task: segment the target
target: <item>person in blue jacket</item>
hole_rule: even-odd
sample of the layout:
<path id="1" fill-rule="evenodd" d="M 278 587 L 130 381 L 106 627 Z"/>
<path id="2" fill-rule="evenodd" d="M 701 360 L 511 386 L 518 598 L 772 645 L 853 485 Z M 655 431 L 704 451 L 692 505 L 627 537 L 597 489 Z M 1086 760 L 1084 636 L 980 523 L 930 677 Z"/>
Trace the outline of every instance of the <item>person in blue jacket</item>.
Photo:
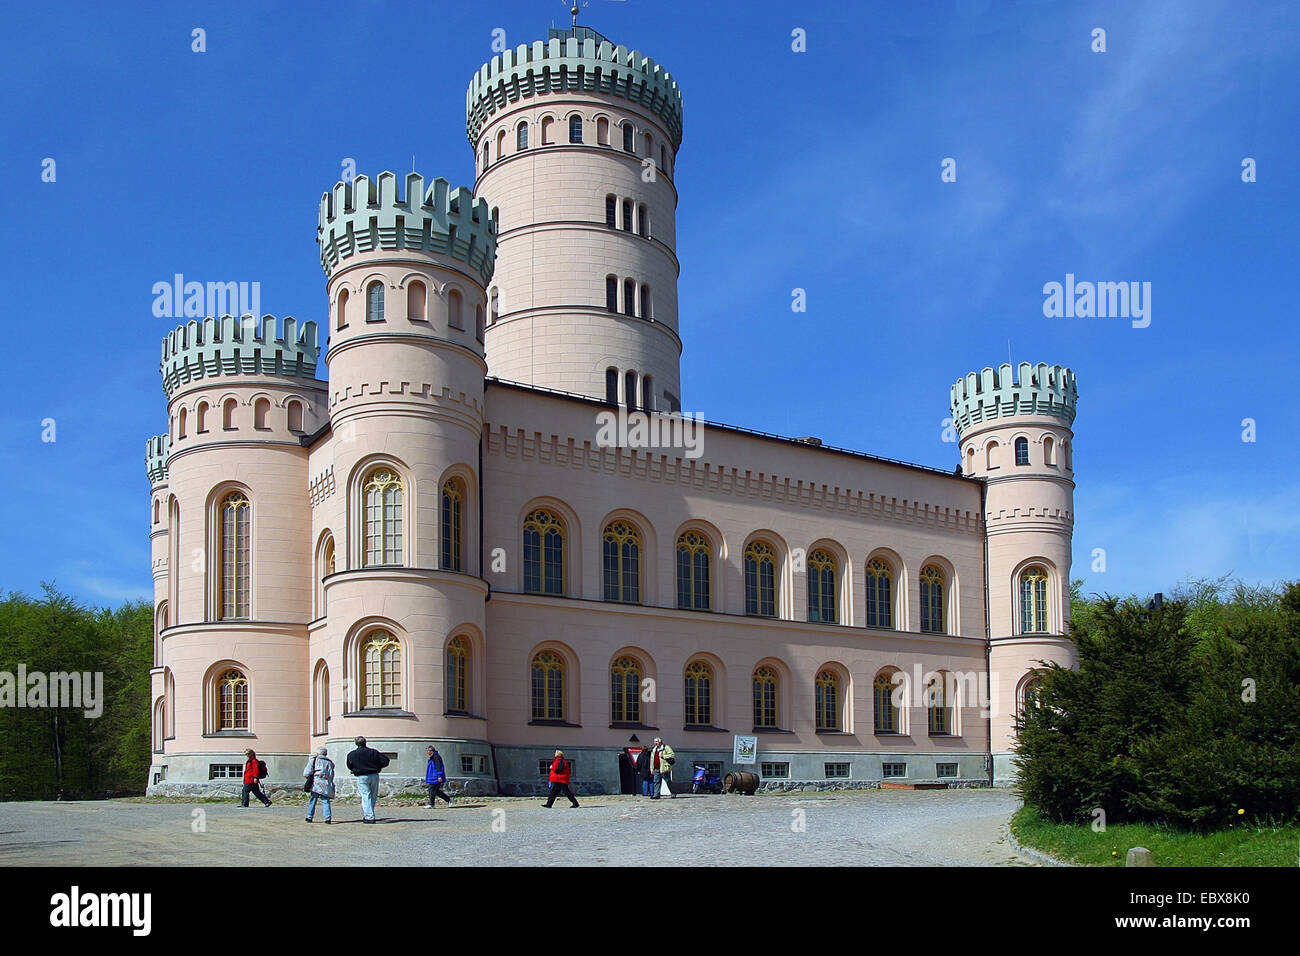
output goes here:
<path id="1" fill-rule="evenodd" d="M 442 797 L 450 807 L 453 799 L 441 788 L 447 779 L 443 759 L 434 746 L 430 745 L 426 751 L 428 759 L 425 782 L 428 788 L 429 799 L 424 809 L 434 809 L 436 797 Z"/>

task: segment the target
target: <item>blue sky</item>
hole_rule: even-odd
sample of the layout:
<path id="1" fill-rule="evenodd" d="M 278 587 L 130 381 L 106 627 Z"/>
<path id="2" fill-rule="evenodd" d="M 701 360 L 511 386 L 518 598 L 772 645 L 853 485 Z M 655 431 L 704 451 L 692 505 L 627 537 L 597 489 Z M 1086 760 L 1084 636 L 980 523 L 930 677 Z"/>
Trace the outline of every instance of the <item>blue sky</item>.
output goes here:
<path id="1" fill-rule="evenodd" d="M 1008 360 L 1067 364 L 1077 372 L 1075 568 L 1089 592 L 1167 591 L 1186 577 L 1229 573 L 1252 582 L 1300 578 L 1300 479 L 1296 473 L 1296 296 L 1300 6 L 1279 2 L 1012 3 L 1001 0 L 900 3 L 591 1 L 581 21 L 655 58 L 675 74 L 685 94 L 685 135 L 677 166 L 683 407 L 709 418 L 947 468 L 958 456 L 941 438 L 950 384 L 967 371 Z M 151 595 L 143 441 L 166 427 L 157 356 L 170 321 L 153 316 L 151 287 L 178 272 L 199 280 L 260 281 L 262 311 L 320 321 L 327 307 L 314 237 L 317 201 L 350 156 L 360 172 L 410 169 L 472 186 L 473 161 L 464 133 L 464 90 L 500 27 L 513 46 L 570 21 L 562 0 L 479 3 L 237 3 L 132 5 L 129 16 L 100 3 L 10 6 L 0 44 L 0 81 L 7 99 L 0 167 L 13 206 L 0 237 L 0 295 L 7 399 L 0 411 L 0 589 L 32 592 L 46 579 L 94 605 Z M 1139 330 L 1123 319 L 1043 317 L 1043 285 L 1070 273 L 1082 280 L 1152 282 L 1152 324 Z M 808 312 L 791 313 L 791 289 L 806 289 Z M 940 182 L 940 162 L 957 160 L 957 182 Z M 1256 160 L 1258 182 L 1241 182 L 1242 158 Z M 205 29 L 207 52 L 191 52 L 193 28 Z M 1091 571 L 1093 548 L 1106 549 L 1106 572 Z M 44 158 L 56 160 L 56 182 L 40 181 Z M 1242 442 L 1243 418 L 1256 420 L 1256 442 Z M 1106 53 L 1091 52 L 1096 27 L 1106 30 Z M 807 52 L 791 50 L 794 29 L 806 30 Z M 56 442 L 41 442 L 45 418 L 56 420 Z"/>

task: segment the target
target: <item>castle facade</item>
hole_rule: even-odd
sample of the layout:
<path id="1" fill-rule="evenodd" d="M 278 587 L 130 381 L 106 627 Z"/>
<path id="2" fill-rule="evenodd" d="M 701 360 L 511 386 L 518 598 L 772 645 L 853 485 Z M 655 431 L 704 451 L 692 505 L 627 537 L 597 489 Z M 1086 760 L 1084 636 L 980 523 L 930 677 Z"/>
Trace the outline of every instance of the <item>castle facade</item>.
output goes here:
<path id="1" fill-rule="evenodd" d="M 672 76 L 652 60 L 578 26 L 494 57 L 470 81 L 465 108 L 477 175 L 473 190 L 389 172 L 337 184 L 321 198 L 317 235 L 329 306 L 327 324 L 251 316 L 195 320 L 167 334 L 161 364 L 169 431 L 147 443 L 156 621 L 151 792 L 200 792 L 238 785 L 243 750 L 256 749 L 274 782 L 296 783 L 308 753 L 323 744 L 340 760 L 359 734 L 394 758 L 380 784 L 391 790 L 423 778 L 425 745 L 438 745 L 454 783 L 468 792 L 532 793 L 545 783 L 539 766 L 559 746 L 573 759 L 576 785 L 619 792 L 619 749 L 660 735 L 677 749 L 679 780 L 695 761 L 733 770 L 733 736 L 757 736 L 759 772 L 767 785 L 874 786 L 884 781 L 982 783 L 1011 780 L 1017 714 L 1032 703 L 1041 662 L 1075 663 L 1068 625 L 1076 381 L 1068 368 L 1024 363 L 965 375 L 948 393 L 962 461 L 958 473 L 682 417 L 675 217 L 683 100 Z"/>

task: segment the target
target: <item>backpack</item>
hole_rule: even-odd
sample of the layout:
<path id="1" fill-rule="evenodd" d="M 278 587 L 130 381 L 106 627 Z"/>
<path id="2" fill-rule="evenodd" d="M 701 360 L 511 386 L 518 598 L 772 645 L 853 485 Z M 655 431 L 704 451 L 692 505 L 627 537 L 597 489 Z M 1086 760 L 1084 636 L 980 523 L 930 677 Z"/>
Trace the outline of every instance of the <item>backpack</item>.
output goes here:
<path id="1" fill-rule="evenodd" d="M 257 778 L 260 779 L 265 778 L 268 774 L 267 766 L 263 760 L 258 759 L 257 764 Z"/>
<path id="2" fill-rule="evenodd" d="M 558 764 L 555 768 L 555 772 L 557 776 L 562 775 L 567 771 L 567 763 L 563 758 L 559 758 Z"/>

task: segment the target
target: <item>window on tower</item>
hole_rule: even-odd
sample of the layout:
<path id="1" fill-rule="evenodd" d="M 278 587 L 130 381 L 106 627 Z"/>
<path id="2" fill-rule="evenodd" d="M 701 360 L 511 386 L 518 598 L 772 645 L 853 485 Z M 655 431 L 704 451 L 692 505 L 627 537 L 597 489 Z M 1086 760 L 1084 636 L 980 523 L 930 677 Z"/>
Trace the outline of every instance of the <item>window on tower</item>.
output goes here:
<path id="1" fill-rule="evenodd" d="M 640 236 L 648 238 L 649 234 L 648 207 L 644 204 L 639 204 L 637 211 L 637 231 Z"/>
<path id="2" fill-rule="evenodd" d="M 1016 465 L 1021 466 L 1030 464 L 1028 442 L 1026 438 L 1022 437 L 1015 440 L 1015 457 Z"/>
<path id="3" fill-rule="evenodd" d="M 633 370 L 628 370 L 625 374 L 625 379 L 624 402 L 630 410 L 637 408 L 637 373 Z"/>
<path id="4" fill-rule="evenodd" d="M 384 322 L 384 287 L 382 282 L 374 281 L 367 288 L 367 322 Z"/>
<path id="5" fill-rule="evenodd" d="M 634 152 L 634 131 L 631 122 L 626 122 L 622 125 L 623 141 L 623 149 L 627 152 Z"/>
<path id="6" fill-rule="evenodd" d="M 618 294 L 618 281 L 615 276 L 611 275 L 606 277 L 606 296 L 607 300 L 606 305 L 608 311 L 615 314 L 618 310 L 617 298 Z"/>
<path id="7" fill-rule="evenodd" d="M 629 232 L 633 231 L 633 202 L 629 199 L 624 199 L 622 205 L 622 224 L 623 230 Z"/>
<path id="8" fill-rule="evenodd" d="M 608 227 L 616 227 L 617 201 L 617 197 L 612 194 L 607 194 L 605 202 L 605 222 Z"/>
<path id="9" fill-rule="evenodd" d="M 610 367 L 606 369 L 605 377 L 606 385 L 606 400 L 607 404 L 614 405 L 618 405 L 618 370 L 614 367 Z"/>
<path id="10" fill-rule="evenodd" d="M 626 279 L 624 282 L 624 306 L 623 310 L 625 315 L 630 316 L 635 316 L 635 300 L 636 284 L 634 279 Z"/>
<path id="11" fill-rule="evenodd" d="M 521 151 L 528 148 L 528 136 L 529 128 L 527 122 L 521 122 L 517 128 L 517 150 Z"/>
<path id="12" fill-rule="evenodd" d="M 640 287 L 640 317 L 644 319 L 649 319 L 652 317 L 651 310 L 651 303 L 650 288 L 647 284 Z"/>
<path id="13" fill-rule="evenodd" d="M 575 114 L 569 118 L 569 142 L 573 144 L 581 144 L 583 141 L 583 125 L 582 116 Z"/>

